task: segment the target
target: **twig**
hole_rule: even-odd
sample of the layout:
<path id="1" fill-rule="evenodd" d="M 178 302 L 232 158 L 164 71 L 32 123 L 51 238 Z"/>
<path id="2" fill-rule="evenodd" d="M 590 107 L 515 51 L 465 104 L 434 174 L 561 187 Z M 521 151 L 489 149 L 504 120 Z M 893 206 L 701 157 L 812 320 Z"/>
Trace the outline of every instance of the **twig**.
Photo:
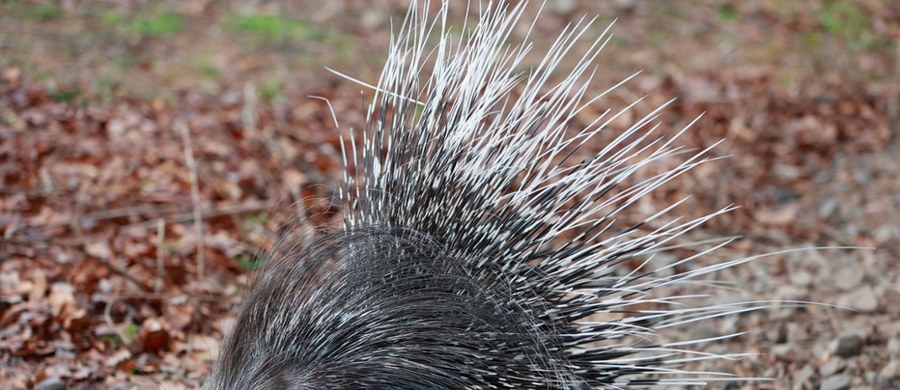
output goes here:
<path id="1" fill-rule="evenodd" d="M 892 143 L 895 145 L 900 145 L 900 120 L 900 35 L 895 38 L 894 65 L 894 70 L 893 79 L 890 85 L 890 97 L 888 101 L 887 113 L 889 121 L 893 139 Z"/>
<path id="2" fill-rule="evenodd" d="M 175 123 L 176 130 L 180 133 L 183 142 L 185 159 L 189 174 L 191 189 L 191 196 L 193 207 L 193 216 L 195 233 L 197 237 L 197 276 L 198 280 L 202 280 L 205 273 L 204 241 L 203 237 L 202 216 L 202 209 L 197 176 L 197 168 L 192 149 L 192 145 L 188 127 L 182 120 Z"/>
<path id="3" fill-rule="evenodd" d="M 137 216 L 141 214 L 148 214 L 162 219 L 167 223 L 182 223 L 191 221 L 193 217 L 193 211 L 185 211 L 187 207 L 155 207 L 136 206 L 124 208 L 107 210 L 80 215 L 76 212 L 76 217 L 61 221 L 43 224 L 21 225 L 19 229 L 8 231 L 17 235 L 43 229 L 49 229 L 69 225 L 76 231 L 74 225 L 76 220 L 87 219 L 94 221 L 129 216 Z M 242 204 L 203 208 L 201 212 L 203 219 L 270 209 L 276 207 L 276 202 L 272 201 L 261 202 L 253 201 Z M 124 228 L 153 228 L 156 224 L 156 218 L 143 221 L 121 225 Z M 175 216 L 168 217 L 158 217 L 159 214 L 178 212 Z M 13 240 L 11 235 L 6 238 L 13 242 L 28 243 L 30 240 Z"/>
<path id="4" fill-rule="evenodd" d="M 164 244 L 165 236 L 165 223 L 164 219 L 160 218 L 157 221 L 157 254 L 156 265 L 157 277 L 155 285 L 155 291 L 158 295 L 161 292 L 164 281 L 164 261 L 163 254 L 165 250 Z"/>
<path id="5" fill-rule="evenodd" d="M 205 208 L 202 212 L 202 218 L 205 219 L 218 217 L 235 214 L 240 214 L 262 210 L 269 210 L 275 207 L 276 202 L 270 201 L 263 202 L 253 202 L 236 205 L 231 205 L 223 207 L 211 208 Z M 190 221 L 194 218 L 194 212 L 185 212 L 166 218 L 162 218 L 168 223 L 182 223 Z M 156 222 L 152 220 L 150 221 L 145 221 L 124 225 L 129 228 L 149 228 L 155 226 Z"/>
<path id="6" fill-rule="evenodd" d="M 85 218 L 97 221 L 97 220 L 101 220 L 133 216 L 142 214 L 157 215 L 173 212 L 180 212 L 186 208 L 180 205 L 162 207 L 153 205 L 139 205 L 119 208 L 115 209 L 101 210 L 85 215 Z"/>
<path id="7" fill-rule="evenodd" d="M 243 101 L 244 103 L 241 109 L 241 116 L 240 116 L 243 128 L 251 133 L 251 138 L 259 138 L 257 126 L 258 121 L 257 116 L 257 101 L 255 85 L 251 82 L 244 83 L 243 94 Z"/>
<path id="8" fill-rule="evenodd" d="M 113 329 L 122 341 L 123 343 L 129 341 L 128 335 L 120 329 L 120 327 L 116 325 L 115 321 L 112 319 L 111 312 L 113 306 L 120 298 L 113 297 L 107 301 L 104 310 L 104 319 L 107 324 L 112 329 Z"/>

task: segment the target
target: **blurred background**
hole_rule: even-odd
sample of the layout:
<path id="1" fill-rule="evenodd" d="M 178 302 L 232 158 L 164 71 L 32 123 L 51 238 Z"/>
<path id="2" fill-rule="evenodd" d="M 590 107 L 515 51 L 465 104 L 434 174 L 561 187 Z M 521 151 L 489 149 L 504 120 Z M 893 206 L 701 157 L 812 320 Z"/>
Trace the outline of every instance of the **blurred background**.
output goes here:
<path id="1" fill-rule="evenodd" d="M 329 72 L 327 67 L 374 85 L 386 56 L 391 31 L 407 13 L 407 0 L 340 1 L 131 0 L 0 0 L 0 372 L 0 389 L 118 388 L 139 387 L 190 388 L 201 383 L 259 254 L 269 247 L 286 219 L 305 218 L 314 226 L 331 227 L 340 219 L 332 200 L 341 176 L 339 133 L 332 122 L 330 103 L 343 131 L 361 126 L 371 90 Z M 645 97 L 617 126 L 623 126 L 674 97 L 660 121 L 672 133 L 704 114 L 683 138 L 685 146 L 702 148 L 724 139 L 714 153 L 724 159 L 699 168 L 646 199 L 647 207 L 693 195 L 681 213 L 698 215 L 733 203 L 742 207 L 706 225 L 693 237 L 742 235 L 742 239 L 706 262 L 795 248 L 829 247 L 768 256 L 717 276 L 736 289 L 709 299 L 801 300 L 846 306 L 853 311 L 819 306 L 779 308 L 713 321 L 680 331 L 701 338 L 750 330 L 750 334 L 705 347 L 711 351 L 756 354 L 735 362 L 714 362 L 709 368 L 774 380 L 764 382 L 715 384 L 720 388 L 837 389 L 900 388 L 900 194 L 897 115 L 900 95 L 900 4 L 889 0 L 831 1 L 547 1 L 536 24 L 534 62 L 567 22 L 598 14 L 589 35 L 600 35 L 614 19 L 613 38 L 600 57 L 592 90 L 599 93 L 639 70 L 641 74 L 577 117 L 575 125 L 588 123 L 602 111 Z M 462 21 L 466 10 L 463 1 L 452 6 L 451 20 Z M 532 20 L 542 4 L 532 1 L 524 19 Z M 515 38 L 523 38 L 529 23 L 523 23 Z"/>

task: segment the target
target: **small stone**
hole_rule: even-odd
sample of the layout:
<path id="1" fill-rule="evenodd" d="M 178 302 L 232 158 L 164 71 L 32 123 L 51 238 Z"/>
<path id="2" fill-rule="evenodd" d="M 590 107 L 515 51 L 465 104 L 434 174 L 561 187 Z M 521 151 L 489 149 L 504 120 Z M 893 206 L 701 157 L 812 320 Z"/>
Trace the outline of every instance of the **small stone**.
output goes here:
<path id="1" fill-rule="evenodd" d="M 67 387 L 65 382 L 59 378 L 53 377 L 44 380 L 39 383 L 35 385 L 34 390 L 65 390 Z"/>
<path id="2" fill-rule="evenodd" d="M 551 11 L 557 14 L 566 15 L 572 13 L 576 9 L 577 5 L 574 1 L 570 0 L 561 0 L 552 2 L 550 7 Z"/>
<path id="3" fill-rule="evenodd" d="M 849 389 L 851 385 L 852 379 L 849 375 L 842 374 L 840 375 L 832 376 L 827 378 L 823 380 L 819 388 L 821 390 L 845 390 Z"/>
<path id="4" fill-rule="evenodd" d="M 877 380 L 877 388 L 886 390 L 889 389 L 895 389 L 900 388 L 900 360 L 894 360 L 889 363 L 879 372 Z"/>
<path id="5" fill-rule="evenodd" d="M 884 302 L 885 307 L 886 307 L 889 314 L 896 314 L 900 313 L 900 291 L 896 288 L 887 288 L 882 295 Z"/>
<path id="6" fill-rule="evenodd" d="M 836 275 L 834 282 L 836 287 L 844 291 L 848 291 L 856 287 L 862 282 L 865 277 L 865 273 L 862 267 L 852 267 L 840 270 Z"/>
<path id="7" fill-rule="evenodd" d="M 863 338 L 858 335 L 850 334 L 841 336 L 830 343 L 829 348 L 832 354 L 842 357 L 850 357 L 858 355 L 862 350 L 865 344 Z"/>
<path id="8" fill-rule="evenodd" d="M 787 341 L 796 344 L 804 341 L 810 338 L 808 331 L 805 327 L 798 324 L 793 323 L 789 323 L 787 326 Z"/>
<path id="9" fill-rule="evenodd" d="M 849 293 L 842 295 L 837 301 L 837 305 L 854 309 L 864 313 L 870 313 L 875 311 L 878 307 L 878 298 L 874 290 L 869 286 L 863 286 Z"/>
<path id="10" fill-rule="evenodd" d="M 808 287 L 813 284 L 813 276 L 809 273 L 805 271 L 795 272 L 791 273 L 789 277 L 791 284 L 800 287 Z"/>
<path id="11" fill-rule="evenodd" d="M 900 357 L 900 336 L 895 336 L 890 339 L 887 344 L 887 351 L 890 356 L 895 357 Z"/>
<path id="12" fill-rule="evenodd" d="M 819 214 L 820 218 L 825 219 L 829 219 L 838 210 L 839 204 L 837 200 L 833 198 L 828 198 L 830 199 L 825 200 L 819 208 Z"/>
<path id="13" fill-rule="evenodd" d="M 740 390 L 741 388 L 741 383 L 737 381 L 729 381 L 723 383 L 720 388 L 722 390 Z"/>
<path id="14" fill-rule="evenodd" d="M 779 344 L 771 347 L 770 351 L 773 355 L 782 360 L 788 357 L 794 349 L 792 345 L 788 344 Z"/>
<path id="15" fill-rule="evenodd" d="M 806 364 L 803 369 L 796 371 L 793 375 L 792 381 L 793 383 L 792 389 L 797 390 L 801 390 L 810 389 L 809 385 L 811 380 L 815 373 L 812 367 Z"/>
<path id="16" fill-rule="evenodd" d="M 800 301 L 805 300 L 807 292 L 805 288 L 798 287 L 794 285 L 783 285 L 778 287 L 776 291 L 776 295 L 779 300 L 792 301 Z M 789 311 L 784 311 L 789 313 Z"/>
<path id="17" fill-rule="evenodd" d="M 892 317 L 887 317 L 889 320 L 882 323 L 876 323 L 876 328 L 878 332 L 885 335 L 889 337 L 900 337 L 900 321 L 894 321 Z"/>
<path id="18" fill-rule="evenodd" d="M 636 7 L 634 0 L 617 0 L 614 2 L 617 12 L 618 10 L 617 14 L 621 13 L 622 14 L 629 13 L 633 12 Z"/>
<path id="19" fill-rule="evenodd" d="M 721 335 L 738 333 L 740 329 L 738 325 L 738 316 L 730 316 L 723 318 L 720 322 L 720 326 L 719 331 Z"/>
<path id="20" fill-rule="evenodd" d="M 825 377 L 831 376 L 838 373 L 842 371 L 846 368 L 847 364 L 844 360 L 839 358 L 836 358 L 829 361 L 819 368 L 819 371 L 822 376 Z"/>
<path id="21" fill-rule="evenodd" d="M 375 29 L 383 25 L 390 20 L 388 15 L 384 12 L 380 10 L 374 10 L 370 9 L 363 13 L 359 23 L 369 29 Z"/>

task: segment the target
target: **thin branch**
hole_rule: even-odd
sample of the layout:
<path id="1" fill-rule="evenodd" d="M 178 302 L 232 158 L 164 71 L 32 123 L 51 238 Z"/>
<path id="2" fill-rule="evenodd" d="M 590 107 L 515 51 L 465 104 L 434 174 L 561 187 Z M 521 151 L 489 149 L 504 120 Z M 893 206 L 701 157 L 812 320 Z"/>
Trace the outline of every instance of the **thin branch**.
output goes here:
<path id="1" fill-rule="evenodd" d="M 200 197 L 196 162 L 193 154 L 189 128 L 183 121 L 178 121 L 174 125 L 182 138 L 184 149 L 185 160 L 189 173 L 191 189 L 191 196 L 193 207 L 193 214 L 194 228 L 196 237 L 197 261 L 197 276 L 198 280 L 202 280 L 205 273 L 204 240 L 203 236 L 202 213 L 202 206 Z"/>

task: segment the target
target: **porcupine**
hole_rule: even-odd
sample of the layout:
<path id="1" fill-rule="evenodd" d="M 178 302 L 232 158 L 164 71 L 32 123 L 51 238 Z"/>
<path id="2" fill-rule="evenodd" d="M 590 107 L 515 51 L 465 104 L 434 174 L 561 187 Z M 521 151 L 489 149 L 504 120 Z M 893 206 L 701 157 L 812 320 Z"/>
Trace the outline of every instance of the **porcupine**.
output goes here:
<path id="1" fill-rule="evenodd" d="M 703 339 L 666 343 L 654 341 L 657 330 L 757 308 L 753 303 L 699 307 L 683 306 L 692 296 L 654 295 L 664 286 L 693 283 L 699 277 L 749 260 L 738 259 L 706 266 L 678 268 L 730 242 L 725 238 L 671 264 L 655 266 L 654 253 L 691 245 L 679 241 L 686 232 L 733 208 L 729 206 L 698 218 L 667 217 L 679 202 L 661 207 L 633 226 L 617 223 L 642 197 L 692 168 L 710 160 L 708 148 L 687 155 L 674 142 L 689 126 L 668 137 L 654 135 L 662 106 L 642 117 L 584 161 L 568 161 L 627 110 L 604 112 L 587 125 L 571 130 L 572 118 L 619 85 L 593 98 L 586 97 L 594 60 L 611 36 L 604 30 L 558 83 L 551 76 L 593 24 L 584 18 L 565 27 L 537 66 L 521 71 L 531 45 L 527 35 L 519 44 L 508 44 L 526 6 L 496 2 L 481 8 L 475 26 L 463 25 L 464 36 L 456 36 L 447 26 L 447 2 L 432 17 L 414 1 L 392 44 L 362 131 L 344 139 L 345 178 L 340 193 L 344 226 L 303 246 L 287 240 L 285 256 L 271 261 L 250 290 L 204 389 L 302 389 L 613 388 L 702 383 L 732 377 L 717 373 L 695 373 L 684 368 L 685 362 L 729 357 L 690 350 Z M 661 159 L 683 158 L 666 171 L 640 179 L 641 169 Z M 622 273 L 624 261 L 639 264 Z"/>

